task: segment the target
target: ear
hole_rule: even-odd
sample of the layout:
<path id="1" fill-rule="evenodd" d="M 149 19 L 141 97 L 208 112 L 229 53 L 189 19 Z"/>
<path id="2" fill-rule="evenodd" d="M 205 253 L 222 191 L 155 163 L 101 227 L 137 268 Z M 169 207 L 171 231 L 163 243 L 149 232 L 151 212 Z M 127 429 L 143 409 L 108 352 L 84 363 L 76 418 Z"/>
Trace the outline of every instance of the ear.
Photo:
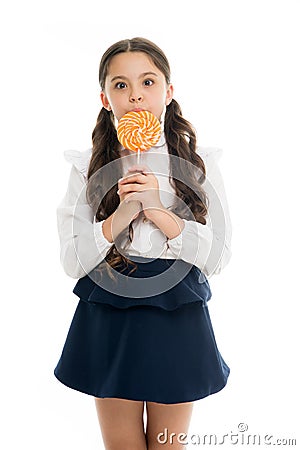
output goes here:
<path id="1" fill-rule="evenodd" d="M 165 103 L 166 106 L 168 106 L 171 102 L 173 98 L 174 88 L 172 84 L 170 84 L 172 83 L 168 84 L 166 96 Z"/>
<path id="2" fill-rule="evenodd" d="M 108 111 L 112 111 L 110 110 L 112 109 L 106 96 L 104 92 L 102 90 L 100 93 L 100 98 L 104 108 L 108 110 Z"/>

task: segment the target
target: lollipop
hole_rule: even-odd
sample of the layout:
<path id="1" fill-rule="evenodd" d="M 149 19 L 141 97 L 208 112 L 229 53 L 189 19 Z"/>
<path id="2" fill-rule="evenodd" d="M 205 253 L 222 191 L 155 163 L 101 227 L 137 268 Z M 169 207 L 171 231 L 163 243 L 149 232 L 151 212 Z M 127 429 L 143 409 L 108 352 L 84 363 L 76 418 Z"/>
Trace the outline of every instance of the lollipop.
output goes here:
<path id="1" fill-rule="evenodd" d="M 160 138 L 161 129 L 159 120 L 149 111 L 130 111 L 121 118 L 118 124 L 117 135 L 119 142 L 126 148 L 138 153 L 138 164 L 140 157 L 140 152 L 148 149 L 157 143 Z"/>

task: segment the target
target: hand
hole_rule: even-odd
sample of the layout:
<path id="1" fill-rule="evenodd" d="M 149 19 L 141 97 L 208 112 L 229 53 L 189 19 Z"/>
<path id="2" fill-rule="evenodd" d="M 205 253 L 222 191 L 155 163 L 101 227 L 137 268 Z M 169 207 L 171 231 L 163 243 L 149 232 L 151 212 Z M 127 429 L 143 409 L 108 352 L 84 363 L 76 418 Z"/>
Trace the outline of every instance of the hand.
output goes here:
<path id="1" fill-rule="evenodd" d="M 141 202 L 137 200 L 129 202 L 125 202 L 125 198 L 127 194 L 120 190 L 121 186 L 120 180 L 119 179 L 118 186 L 118 190 L 117 192 L 119 196 L 120 200 L 120 204 L 118 208 L 119 211 L 123 213 L 123 210 L 127 215 L 127 213 L 131 216 L 131 220 L 135 220 L 139 215 L 142 210 L 142 206 Z M 127 172 L 126 174 L 121 180 L 133 174 L 131 173 L 133 172 Z"/>
<path id="2" fill-rule="evenodd" d="M 157 179 L 149 167 L 140 165 L 134 165 L 127 170 L 131 174 L 122 178 L 118 184 L 120 198 L 123 198 L 125 202 L 133 202 L 138 201 L 141 203 L 143 212 L 146 217 L 150 218 L 152 209 L 165 209 L 161 202 L 159 194 L 159 184 Z"/>

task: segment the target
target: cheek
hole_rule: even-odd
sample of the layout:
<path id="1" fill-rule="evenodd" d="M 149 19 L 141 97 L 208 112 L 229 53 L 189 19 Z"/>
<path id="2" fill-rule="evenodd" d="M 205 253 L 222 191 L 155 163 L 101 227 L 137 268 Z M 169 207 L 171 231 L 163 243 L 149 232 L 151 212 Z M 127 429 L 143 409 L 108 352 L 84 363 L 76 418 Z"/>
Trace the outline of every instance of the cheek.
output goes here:
<path id="1" fill-rule="evenodd" d="M 149 98 L 153 100 L 153 102 L 158 103 L 164 103 L 165 99 L 165 92 L 160 88 L 161 89 L 157 88 L 159 89 L 152 90 L 150 94 Z"/>
<path id="2" fill-rule="evenodd" d="M 124 91 L 119 91 L 117 92 L 113 92 L 111 95 L 111 100 L 115 105 L 119 105 L 118 104 L 122 105 L 126 99 L 126 96 Z"/>
<path id="3" fill-rule="evenodd" d="M 165 101 L 167 94 L 167 90 L 165 88 L 161 88 L 159 91 L 160 98 L 161 98 L 163 102 Z"/>

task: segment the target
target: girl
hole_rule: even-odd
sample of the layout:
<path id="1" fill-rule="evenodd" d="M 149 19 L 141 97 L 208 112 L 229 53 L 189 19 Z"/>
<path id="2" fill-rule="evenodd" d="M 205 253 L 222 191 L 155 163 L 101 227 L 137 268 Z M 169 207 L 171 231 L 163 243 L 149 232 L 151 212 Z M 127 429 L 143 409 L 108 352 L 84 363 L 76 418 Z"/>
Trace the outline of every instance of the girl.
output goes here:
<path id="1" fill-rule="evenodd" d="M 159 449 L 164 442 L 165 448 L 183 449 L 182 433 L 187 433 L 192 412 L 193 402 L 224 389 L 230 370 L 218 350 L 207 306 L 211 293 L 207 278 L 220 272 L 230 259 L 231 224 L 223 182 L 217 163 L 220 150 L 197 147 L 195 133 L 190 123 L 183 118 L 180 107 L 174 99 L 168 61 L 161 49 L 147 39 L 135 38 L 118 42 L 106 51 L 101 60 L 99 73 L 102 107 L 92 136 L 93 148 L 83 152 L 69 151 L 64 154 L 72 166 L 67 193 L 57 210 L 58 226 L 61 248 L 61 262 L 67 275 L 79 279 L 73 291 L 79 300 L 60 358 L 54 372 L 56 377 L 65 385 L 94 397 L 105 448 L 112 450 Z M 148 110 L 160 120 L 162 133 L 157 144 L 141 154 L 142 162 L 137 166 L 134 153 L 118 144 L 116 129 L 119 120 L 126 112 Z M 147 426 L 143 424 L 144 406 L 147 414 Z"/>

